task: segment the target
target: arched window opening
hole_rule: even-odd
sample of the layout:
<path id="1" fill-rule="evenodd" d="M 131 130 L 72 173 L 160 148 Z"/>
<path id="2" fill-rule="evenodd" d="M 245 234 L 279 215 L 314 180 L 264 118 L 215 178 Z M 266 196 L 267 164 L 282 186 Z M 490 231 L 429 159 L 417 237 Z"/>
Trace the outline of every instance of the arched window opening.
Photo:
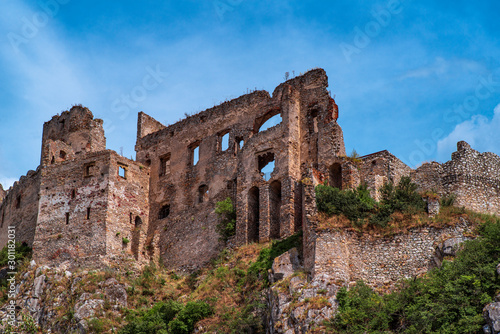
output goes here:
<path id="1" fill-rule="evenodd" d="M 66 158 L 66 154 L 67 156 L 66 152 L 65 152 L 61 150 L 59 155 L 62 160 L 65 160 Z"/>
<path id="2" fill-rule="evenodd" d="M 209 195 L 209 190 L 207 185 L 201 185 L 198 189 L 198 203 L 202 203 L 208 201 Z"/>
<path id="3" fill-rule="evenodd" d="M 281 110 L 277 108 L 270 111 L 266 114 L 263 116 L 256 119 L 254 123 L 254 133 L 258 133 L 264 131 L 281 123 L 282 119 Z"/>
<path id="4" fill-rule="evenodd" d="M 280 181 L 273 181 L 270 186 L 270 190 L 269 194 L 270 198 L 270 206 L 271 211 L 270 224 L 270 238 L 275 239 L 280 238 L 280 221 L 282 198 L 282 190 Z"/>
<path id="5" fill-rule="evenodd" d="M 259 200 L 259 189 L 256 187 L 254 187 L 249 190 L 248 197 L 248 213 L 247 238 L 248 242 L 258 242 L 259 240 L 260 205 Z"/>
<path id="6" fill-rule="evenodd" d="M 329 175 L 330 182 L 329 182 L 331 186 L 337 188 L 342 189 L 342 168 L 340 164 L 336 163 L 331 166 L 330 171 L 330 177 Z"/>
<path id="7" fill-rule="evenodd" d="M 275 168 L 275 160 L 274 153 L 270 152 L 265 153 L 265 154 L 258 156 L 258 168 L 259 172 L 263 174 L 263 178 L 267 181 L 271 178 L 271 174 L 274 172 Z"/>

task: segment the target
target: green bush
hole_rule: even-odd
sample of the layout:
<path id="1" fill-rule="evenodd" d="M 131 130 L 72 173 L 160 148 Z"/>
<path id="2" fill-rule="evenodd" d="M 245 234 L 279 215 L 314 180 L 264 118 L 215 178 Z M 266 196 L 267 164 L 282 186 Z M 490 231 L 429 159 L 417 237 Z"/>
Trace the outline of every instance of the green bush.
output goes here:
<path id="1" fill-rule="evenodd" d="M 140 311 L 133 315 L 128 317 L 129 323 L 118 332 L 121 334 L 186 334 L 190 333 L 194 330 L 194 326 L 196 322 L 212 314 L 212 310 L 211 306 L 204 302 L 188 302 L 185 306 L 178 302 L 171 300 L 167 302 L 160 302 L 156 304 L 150 309 L 146 311 Z"/>
<path id="2" fill-rule="evenodd" d="M 325 185 L 318 185 L 315 190 L 318 210 L 325 213 L 330 216 L 335 215 L 342 214 L 355 223 L 358 219 L 362 219 L 368 217 L 370 213 L 376 206 L 376 202 L 371 198 L 366 186 L 362 185 L 355 190 L 340 190 L 340 189 Z"/>
<path id="3" fill-rule="evenodd" d="M 255 278 L 261 278 L 267 282 L 268 282 L 268 270 L 271 269 L 274 259 L 279 256 L 291 249 L 297 247 L 300 253 L 302 242 L 302 232 L 299 232 L 283 240 L 279 240 L 273 241 L 269 248 L 264 248 L 260 253 L 255 263 L 252 263 L 248 270 L 249 276 Z"/>
<path id="4" fill-rule="evenodd" d="M 480 333 L 484 324 L 482 313 L 483 308 L 500 290 L 500 280 L 496 272 L 496 266 L 500 261 L 500 218 L 493 218 L 480 228 L 481 237 L 474 240 L 465 242 L 462 250 L 458 252 L 456 259 L 452 262 L 444 261 L 443 266 L 430 272 L 426 277 L 405 281 L 399 291 L 383 296 L 379 296 L 363 283 L 359 283 L 349 291 L 342 289 L 338 292 L 339 311 L 331 324 L 335 331 L 341 333 L 371 333 L 375 332 L 412 333 Z"/>
<path id="5" fill-rule="evenodd" d="M 229 197 L 224 200 L 216 203 L 216 207 L 215 212 L 219 218 L 219 222 L 216 226 L 216 230 L 220 235 L 222 240 L 225 242 L 231 237 L 235 235 L 236 227 L 236 212 L 231 199 Z"/>
<path id="6" fill-rule="evenodd" d="M 18 264 L 24 260 L 26 258 L 30 259 L 31 255 L 32 249 L 29 247 L 24 243 L 23 244 L 16 242 L 15 245 L 15 259 Z M 6 245 L 0 252 L 0 267 L 6 266 L 7 265 L 9 260 L 8 257 L 8 248 Z"/>

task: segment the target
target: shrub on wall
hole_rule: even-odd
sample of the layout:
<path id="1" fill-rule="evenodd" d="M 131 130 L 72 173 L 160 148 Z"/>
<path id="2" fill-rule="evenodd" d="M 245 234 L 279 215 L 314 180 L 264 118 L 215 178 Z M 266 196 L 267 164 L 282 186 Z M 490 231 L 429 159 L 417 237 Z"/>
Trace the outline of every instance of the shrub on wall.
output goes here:
<path id="1" fill-rule="evenodd" d="M 224 200 L 216 203 L 215 211 L 219 218 L 219 222 L 216 226 L 216 230 L 220 235 L 222 240 L 225 242 L 231 237 L 235 235 L 236 221 L 236 212 L 231 199 L 229 197 Z"/>

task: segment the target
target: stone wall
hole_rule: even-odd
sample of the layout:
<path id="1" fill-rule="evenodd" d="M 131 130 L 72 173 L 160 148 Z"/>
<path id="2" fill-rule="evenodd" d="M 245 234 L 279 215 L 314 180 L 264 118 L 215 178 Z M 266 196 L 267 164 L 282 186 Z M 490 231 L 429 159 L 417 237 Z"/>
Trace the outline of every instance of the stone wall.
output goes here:
<path id="1" fill-rule="evenodd" d="M 496 214 L 500 214 L 500 157 L 490 152 L 481 153 L 471 148 L 467 143 L 462 141 L 457 143 L 457 151 L 452 154 L 452 159 L 444 164 L 440 164 L 436 162 L 428 163 L 424 164 L 412 172 L 412 178 L 414 182 L 418 184 L 420 191 L 432 190 L 443 196 L 452 194 L 456 195 L 455 205 L 464 207 L 471 210 L 484 213 Z"/>
<path id="2" fill-rule="evenodd" d="M 26 176 L 22 176 L 8 191 L 0 206 L 0 249 L 4 247 L 7 243 L 8 237 L 8 226 L 15 226 L 16 242 L 25 243 L 32 248 L 35 232 L 35 228 L 38 215 L 38 199 L 40 187 L 40 169 L 36 171 L 29 171 Z"/>
<path id="3" fill-rule="evenodd" d="M 104 263 L 113 256 L 130 254 L 140 261 L 147 258 L 144 247 L 147 228 L 149 208 L 147 204 L 148 184 L 148 169 L 109 150 L 93 152 L 82 155 L 78 159 L 46 166 L 42 170 L 38 220 L 33 248 L 35 261 L 42 263 L 57 263 L 69 260 L 76 265 L 84 263 L 89 266 Z M 125 177 L 120 176 L 119 167 L 125 168 Z M 123 242 L 125 237 L 130 242 Z"/>
<path id="4" fill-rule="evenodd" d="M 456 238 L 460 240 L 466 240 L 465 233 L 470 232 L 467 223 L 464 221 L 459 225 L 442 229 L 428 228 L 415 228 L 403 234 L 398 234 L 391 237 L 375 237 L 363 235 L 348 231 L 315 231 L 315 240 L 310 242 L 314 242 L 315 246 L 314 252 L 314 264 L 310 263 L 306 269 L 310 270 L 313 277 L 319 276 L 328 277 L 331 281 L 349 286 L 360 280 L 375 288 L 384 289 L 392 289 L 397 282 L 403 279 L 422 275 L 435 265 L 436 247 L 447 239 Z"/>

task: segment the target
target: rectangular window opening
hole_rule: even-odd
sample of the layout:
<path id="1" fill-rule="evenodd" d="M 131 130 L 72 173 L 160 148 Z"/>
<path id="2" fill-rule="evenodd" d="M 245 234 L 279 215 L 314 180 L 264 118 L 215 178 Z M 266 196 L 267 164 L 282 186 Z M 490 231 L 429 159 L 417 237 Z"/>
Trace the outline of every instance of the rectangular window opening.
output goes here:
<path id="1" fill-rule="evenodd" d="M 85 168 L 84 175 L 87 177 L 93 176 L 94 172 L 95 162 L 93 162 L 85 165 Z"/>
<path id="2" fill-rule="evenodd" d="M 126 179 L 127 177 L 127 166 L 121 165 L 119 165 L 118 168 L 118 174 L 121 178 Z"/>
<path id="3" fill-rule="evenodd" d="M 66 226 L 67 225 L 69 224 L 70 213 L 68 211 L 65 215 Z"/>
<path id="4" fill-rule="evenodd" d="M 170 153 L 161 157 L 160 158 L 160 167 L 159 174 L 160 176 L 169 175 L 171 171 L 170 166 Z"/>
<path id="5" fill-rule="evenodd" d="M 189 146 L 190 154 L 190 161 L 192 166 L 195 166 L 199 161 L 200 156 L 200 152 L 199 147 L 200 147 L 200 143 L 199 141 L 194 143 Z"/>
<path id="6" fill-rule="evenodd" d="M 89 220 L 90 218 L 90 213 L 91 209 L 89 206 L 87 209 L 86 216 L 86 220 Z"/>
<path id="7" fill-rule="evenodd" d="M 220 141 L 220 148 L 222 152 L 225 151 L 229 148 L 229 132 L 228 132 L 221 134 Z"/>

